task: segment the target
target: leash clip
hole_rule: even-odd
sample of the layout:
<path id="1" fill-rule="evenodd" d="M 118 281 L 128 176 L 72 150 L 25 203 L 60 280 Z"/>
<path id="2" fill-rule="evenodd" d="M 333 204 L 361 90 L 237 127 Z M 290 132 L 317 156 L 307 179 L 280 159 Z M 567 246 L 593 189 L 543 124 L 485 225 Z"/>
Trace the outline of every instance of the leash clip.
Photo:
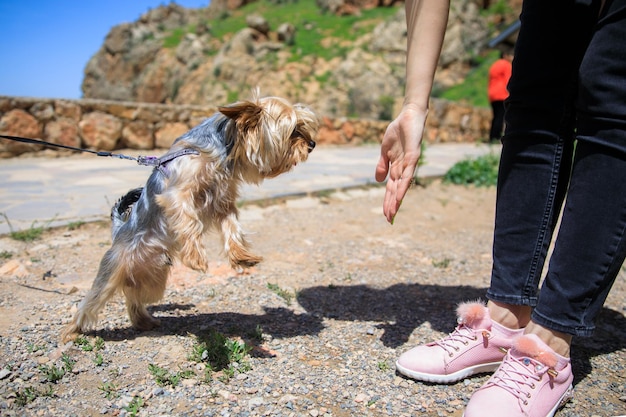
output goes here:
<path id="1" fill-rule="evenodd" d="M 160 158 L 155 156 L 139 156 L 138 155 L 137 160 L 138 165 L 149 166 L 153 166 L 158 168 L 161 164 Z"/>

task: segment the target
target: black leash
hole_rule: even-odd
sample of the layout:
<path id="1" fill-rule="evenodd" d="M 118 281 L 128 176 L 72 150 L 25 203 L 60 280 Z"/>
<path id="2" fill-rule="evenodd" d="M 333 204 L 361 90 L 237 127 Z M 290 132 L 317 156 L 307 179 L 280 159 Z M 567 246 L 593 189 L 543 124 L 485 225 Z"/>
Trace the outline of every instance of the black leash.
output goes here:
<path id="1" fill-rule="evenodd" d="M 1 139 L 2 138 L 24 143 L 40 145 L 48 147 L 54 147 L 77 151 L 91 153 L 99 156 L 114 157 L 122 159 L 137 160 L 137 158 L 129 156 L 119 154 L 115 154 L 111 152 L 105 151 L 97 151 L 64 145 L 47 142 L 41 140 L 21 137 L 17 136 L 4 135 L 0 135 Z"/>
<path id="2" fill-rule="evenodd" d="M 193 154 L 196 155 L 200 153 L 194 149 L 185 148 L 173 153 L 166 155 L 161 158 L 153 156 L 140 156 L 136 157 L 120 154 L 113 153 L 108 151 L 98 151 L 47 142 L 41 140 L 7 135 L 0 135 L 1 138 L 29 144 L 34 144 L 49 147 L 53 147 L 76 151 L 95 154 L 97 156 L 111 157 L 116 158 L 135 161 L 140 165 L 155 167 L 162 170 L 167 163 L 180 156 Z"/>

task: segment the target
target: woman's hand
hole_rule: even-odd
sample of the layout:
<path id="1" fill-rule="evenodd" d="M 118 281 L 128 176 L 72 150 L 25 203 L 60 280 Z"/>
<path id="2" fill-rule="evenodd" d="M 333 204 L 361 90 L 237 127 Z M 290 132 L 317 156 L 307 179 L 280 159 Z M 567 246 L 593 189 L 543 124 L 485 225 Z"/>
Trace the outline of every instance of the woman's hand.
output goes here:
<path id="1" fill-rule="evenodd" d="M 419 110 L 410 106 L 405 106 L 399 115 L 388 127 L 384 135 L 381 147 L 381 155 L 377 164 L 375 177 L 378 182 L 383 182 L 389 176 L 386 186 L 386 190 L 383 205 L 383 212 L 388 221 L 392 224 L 395 216 L 407 191 L 413 182 L 415 172 L 421 153 L 421 144 L 427 112 Z"/>

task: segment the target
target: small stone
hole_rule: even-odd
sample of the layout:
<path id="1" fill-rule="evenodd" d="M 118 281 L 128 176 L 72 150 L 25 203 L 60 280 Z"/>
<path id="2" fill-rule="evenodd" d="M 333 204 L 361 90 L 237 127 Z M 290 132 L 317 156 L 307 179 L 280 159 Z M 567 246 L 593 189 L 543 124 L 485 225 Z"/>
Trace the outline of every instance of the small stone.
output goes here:
<path id="1" fill-rule="evenodd" d="M 363 393 L 361 393 L 357 395 L 354 400 L 355 402 L 360 403 L 366 402 L 369 398 L 369 396 Z"/>
<path id="2" fill-rule="evenodd" d="M 252 398 L 248 400 L 248 403 L 249 407 L 253 408 L 256 407 L 263 405 L 265 402 L 262 397 L 252 397 Z"/>

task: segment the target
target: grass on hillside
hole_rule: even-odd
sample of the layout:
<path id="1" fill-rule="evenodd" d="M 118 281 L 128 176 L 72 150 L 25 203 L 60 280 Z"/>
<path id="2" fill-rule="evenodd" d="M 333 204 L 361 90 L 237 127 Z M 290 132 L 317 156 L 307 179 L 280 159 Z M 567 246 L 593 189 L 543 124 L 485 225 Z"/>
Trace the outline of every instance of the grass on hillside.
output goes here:
<path id="1" fill-rule="evenodd" d="M 490 66 L 501 56 L 499 51 L 494 50 L 482 57 L 475 58 L 475 65 L 462 83 L 441 91 L 433 91 L 433 96 L 451 101 L 462 101 L 478 107 L 490 107 L 487 94 L 488 74 Z"/>
<path id="2" fill-rule="evenodd" d="M 279 25 L 288 22 L 296 27 L 295 43 L 291 46 L 293 55 L 292 59 L 296 60 L 304 56 L 313 55 L 326 59 L 344 55 L 350 48 L 350 43 L 345 44 L 341 41 L 352 41 L 365 34 L 372 31 L 375 26 L 393 15 L 398 11 L 398 7 L 384 7 L 361 11 L 361 16 L 337 16 L 321 11 L 314 0 L 302 0 L 286 1 L 277 6 L 276 1 L 262 0 L 247 5 L 239 9 L 228 12 L 218 18 L 208 22 L 212 35 L 217 38 L 223 38 L 247 27 L 246 20 L 247 15 L 257 14 L 263 16 L 270 25 L 271 30 L 276 30 Z M 164 41 L 164 46 L 172 48 L 178 45 L 186 33 L 193 32 L 196 28 L 190 27 L 175 29 Z M 324 38 L 337 38 L 339 42 L 332 42 L 333 46 L 329 47 L 322 46 L 320 40 Z"/>
<path id="3" fill-rule="evenodd" d="M 339 56 L 345 56 L 352 47 L 351 42 L 371 31 L 380 23 L 388 19 L 398 11 L 398 7 L 380 7 L 362 11 L 361 16 L 338 16 L 322 11 L 314 0 L 260 0 L 231 11 L 225 12 L 219 17 L 207 22 L 213 37 L 222 39 L 247 27 L 246 16 L 254 14 L 261 15 L 266 19 L 272 30 L 276 30 L 281 24 L 288 22 L 296 27 L 295 43 L 290 46 L 292 55 L 290 61 L 296 61 L 306 56 L 314 55 L 326 60 Z M 433 91 L 433 96 L 452 101 L 463 101 L 475 106 L 489 107 L 487 95 L 487 83 L 489 66 L 499 57 L 499 52 L 494 50 L 473 60 L 475 65 L 461 84 L 443 90 Z M 164 40 L 164 47 L 173 48 L 177 46 L 187 33 L 195 33 L 195 26 L 190 26 L 174 29 Z M 507 7 L 504 0 L 500 0 L 484 13 L 502 13 L 501 7 Z M 322 45 L 321 39 L 328 40 Z"/>

